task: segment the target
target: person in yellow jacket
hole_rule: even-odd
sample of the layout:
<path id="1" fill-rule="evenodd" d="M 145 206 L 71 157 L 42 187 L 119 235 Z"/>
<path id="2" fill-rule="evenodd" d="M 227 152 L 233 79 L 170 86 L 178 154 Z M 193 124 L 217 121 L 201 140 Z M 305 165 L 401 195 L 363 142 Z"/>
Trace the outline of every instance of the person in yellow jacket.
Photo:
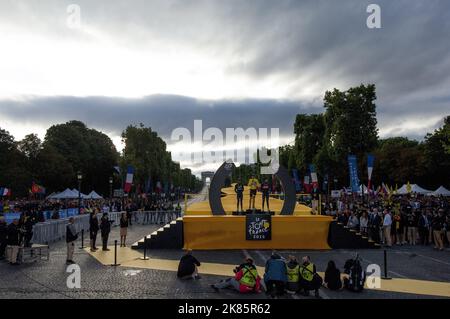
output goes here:
<path id="1" fill-rule="evenodd" d="M 299 290 L 300 270 L 300 266 L 295 256 L 289 256 L 288 261 L 286 264 L 287 281 L 286 288 L 287 292 L 291 294 L 295 294 Z"/>
<path id="2" fill-rule="evenodd" d="M 260 182 L 259 184 L 258 178 L 257 180 L 253 174 L 249 180 L 248 185 L 248 186 L 250 190 L 250 196 L 249 205 L 249 209 L 255 209 L 255 200 L 258 188 L 260 187 Z"/>
<path id="3" fill-rule="evenodd" d="M 210 286 L 217 292 L 220 289 L 228 288 L 232 288 L 241 293 L 259 293 L 261 288 L 261 279 L 254 264 L 254 260 L 250 258 L 246 258 L 244 263 L 240 265 L 234 269 L 235 276 L 219 282 Z"/>
<path id="4" fill-rule="evenodd" d="M 300 285 L 300 290 L 304 290 L 304 295 L 309 297 L 309 291 L 314 290 L 315 292 L 315 297 L 319 299 L 319 289 L 322 284 L 322 278 L 317 274 L 315 265 L 311 262 L 309 256 L 302 257 L 302 264 L 299 269 L 300 276 L 299 287 Z"/>

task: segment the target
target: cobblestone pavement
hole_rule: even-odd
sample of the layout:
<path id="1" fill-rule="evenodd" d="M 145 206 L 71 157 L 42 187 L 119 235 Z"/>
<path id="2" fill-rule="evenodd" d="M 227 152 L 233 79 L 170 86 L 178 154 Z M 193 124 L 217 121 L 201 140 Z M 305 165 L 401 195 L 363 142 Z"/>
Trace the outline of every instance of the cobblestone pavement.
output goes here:
<path id="1" fill-rule="evenodd" d="M 204 274 L 200 280 L 183 281 L 177 280 L 174 272 L 156 270 L 106 266 L 102 265 L 87 253 L 77 247 L 74 258 L 81 269 L 81 289 L 69 289 L 66 284 L 67 280 L 65 242 L 61 241 L 51 245 L 50 261 L 44 261 L 13 267 L 4 262 L 0 262 L 0 298 L 168 298 L 198 299 L 227 298 L 267 298 L 265 294 L 243 296 L 228 290 L 216 293 L 209 287 L 223 277 Z M 397 247 L 388 251 L 389 275 L 393 277 L 450 282 L 450 251 L 438 252 L 429 247 Z M 217 263 L 238 264 L 246 254 L 251 255 L 259 266 L 263 266 L 265 261 L 270 255 L 271 251 L 234 251 L 198 251 L 193 253 L 199 260 Z M 285 257 L 291 254 L 298 256 L 309 255 L 320 271 L 324 271 L 328 260 L 333 259 L 341 269 L 345 261 L 354 256 L 355 251 L 345 250 L 334 250 L 330 251 L 279 251 Z M 321 298 L 430 298 L 430 296 L 367 290 L 360 294 L 353 294 L 346 291 L 333 292 L 321 288 Z M 133 225 L 129 230 L 129 245 L 160 227 L 153 225 Z M 381 250 L 358 250 L 364 265 L 375 263 L 383 266 L 383 254 Z M 153 250 L 148 253 L 152 257 L 177 260 L 184 252 L 175 250 Z M 119 238 L 119 230 L 116 226 L 111 233 L 110 243 Z M 297 299 L 308 298 L 301 296 L 293 296 Z M 291 295 L 283 298 L 293 298 Z"/>

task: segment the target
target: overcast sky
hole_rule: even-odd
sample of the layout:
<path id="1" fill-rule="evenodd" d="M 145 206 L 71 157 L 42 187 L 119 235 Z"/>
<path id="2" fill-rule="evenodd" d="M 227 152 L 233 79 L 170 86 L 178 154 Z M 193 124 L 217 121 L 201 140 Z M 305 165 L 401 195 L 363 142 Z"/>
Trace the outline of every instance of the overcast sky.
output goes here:
<path id="1" fill-rule="evenodd" d="M 0 0 L 0 127 L 8 130 L 18 139 L 31 132 L 37 132 L 42 139 L 48 126 L 76 118 L 108 134 L 120 150 L 120 133 L 129 123 L 151 125 L 171 146 L 170 135 L 172 130 L 178 127 L 192 128 L 194 119 L 202 119 L 204 127 L 279 128 L 282 143 L 293 141 L 293 122 L 297 112 L 316 113 L 323 111 L 323 93 L 336 87 L 343 90 L 361 83 L 376 83 L 378 118 L 381 137 L 401 135 L 419 139 L 442 124 L 442 118 L 450 113 L 450 0 L 398 0 L 298 1 L 247 0 L 225 1 L 203 0 L 91 1 L 61 0 L 45 1 Z M 367 5 L 375 2 L 381 6 L 381 29 L 370 29 L 366 27 Z M 73 11 L 67 12 L 69 4 L 77 4 L 81 10 L 81 25 L 73 29 Z M 209 167 L 196 166 L 196 171 Z"/>

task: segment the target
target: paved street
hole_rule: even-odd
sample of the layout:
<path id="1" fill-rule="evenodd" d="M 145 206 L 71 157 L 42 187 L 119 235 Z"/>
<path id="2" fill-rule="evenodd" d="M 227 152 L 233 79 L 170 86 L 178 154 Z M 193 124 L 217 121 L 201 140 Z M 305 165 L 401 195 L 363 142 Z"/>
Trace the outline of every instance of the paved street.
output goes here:
<path id="1" fill-rule="evenodd" d="M 187 298 L 266 298 L 265 294 L 242 296 L 227 290 L 215 293 L 209 285 L 224 277 L 209 275 L 202 275 L 202 279 L 195 281 L 179 281 L 173 271 L 104 266 L 84 250 L 76 249 L 75 260 L 81 268 L 81 289 L 69 289 L 66 285 L 67 275 L 65 261 L 65 243 L 61 241 L 51 245 L 50 261 L 45 261 L 13 267 L 4 262 L 0 262 L 0 298 Z M 397 247 L 389 251 L 389 275 L 393 277 L 435 281 L 450 282 L 450 251 L 438 252 L 428 247 Z M 248 251 L 235 250 L 231 251 L 199 251 L 193 253 L 200 261 L 213 263 L 234 264 L 240 263 L 247 253 L 254 258 L 258 266 L 264 266 L 264 262 L 270 255 L 271 251 Z M 348 250 L 334 250 L 332 251 L 279 251 L 284 258 L 290 254 L 298 256 L 309 255 L 315 263 L 319 271 L 324 271 L 328 260 L 333 259 L 341 269 L 345 261 L 356 253 Z M 332 292 L 323 288 L 320 293 L 323 298 L 432 298 L 432 296 L 381 291 L 367 290 L 360 294 L 354 294 L 346 291 Z M 154 225 L 133 225 L 129 231 L 129 245 L 159 227 Z M 383 265 L 383 255 L 381 250 L 359 250 L 364 264 L 375 263 Z M 149 252 L 151 258 L 178 260 L 183 252 L 170 250 L 154 250 Z M 116 226 L 112 231 L 110 243 L 119 237 L 119 230 Z M 294 298 L 302 299 L 307 297 L 295 296 Z"/>

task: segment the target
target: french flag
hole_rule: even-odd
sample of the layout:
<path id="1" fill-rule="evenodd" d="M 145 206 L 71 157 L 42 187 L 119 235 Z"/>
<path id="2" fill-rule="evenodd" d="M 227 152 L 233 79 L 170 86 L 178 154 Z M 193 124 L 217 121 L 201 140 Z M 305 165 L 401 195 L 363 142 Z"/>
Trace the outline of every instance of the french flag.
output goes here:
<path id="1" fill-rule="evenodd" d="M 127 172 L 124 189 L 125 191 L 125 192 L 129 193 L 131 190 L 133 182 L 134 170 L 134 168 L 130 165 L 128 165 L 127 168 Z"/>
<path id="2" fill-rule="evenodd" d="M 11 194 L 11 190 L 7 188 L 0 188 L 0 196 L 10 196 Z"/>

